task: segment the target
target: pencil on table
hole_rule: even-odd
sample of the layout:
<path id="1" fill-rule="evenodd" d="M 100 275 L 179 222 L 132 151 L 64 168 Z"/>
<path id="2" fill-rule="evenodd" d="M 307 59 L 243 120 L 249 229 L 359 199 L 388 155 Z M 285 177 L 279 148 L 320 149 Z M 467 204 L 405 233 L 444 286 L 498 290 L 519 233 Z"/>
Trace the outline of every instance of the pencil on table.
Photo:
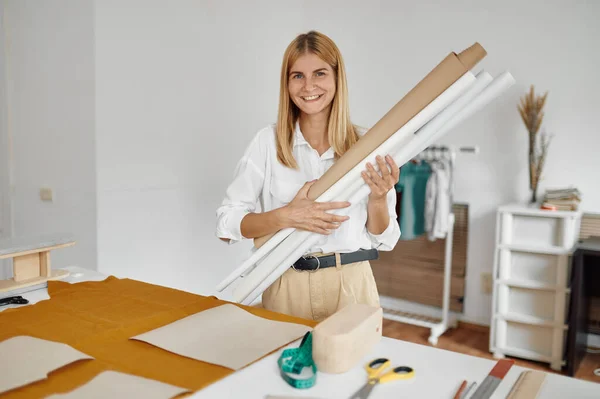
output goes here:
<path id="1" fill-rule="evenodd" d="M 453 399 L 460 399 L 461 395 L 461 394 L 465 388 L 467 384 L 467 382 L 468 381 L 464 380 L 463 381 L 455 395 Z"/>

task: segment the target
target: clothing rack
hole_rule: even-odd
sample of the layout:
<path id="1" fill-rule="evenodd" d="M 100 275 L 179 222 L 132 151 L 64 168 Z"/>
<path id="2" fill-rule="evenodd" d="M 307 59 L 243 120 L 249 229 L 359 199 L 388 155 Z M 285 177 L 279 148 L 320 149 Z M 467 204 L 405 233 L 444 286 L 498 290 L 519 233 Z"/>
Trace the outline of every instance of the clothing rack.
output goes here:
<path id="1" fill-rule="evenodd" d="M 452 265 L 453 235 L 454 230 L 455 216 L 452 210 L 452 196 L 453 186 L 451 183 L 450 188 L 450 208 L 448 224 L 448 231 L 445 238 L 443 296 L 442 314 L 441 319 L 436 318 L 403 311 L 400 306 L 390 303 L 383 306 L 383 317 L 387 319 L 420 326 L 430 328 L 431 331 L 428 340 L 431 345 L 437 345 L 438 339 L 449 327 L 456 327 L 456 318 L 449 315 L 451 273 Z M 438 159 L 441 157 L 448 157 L 452 171 L 452 177 L 454 172 L 454 162 L 457 153 L 465 153 L 476 154 L 479 152 L 479 148 L 475 146 L 463 146 L 459 147 L 442 145 L 428 147 L 417 156 L 417 159 Z"/>
<path id="2" fill-rule="evenodd" d="M 454 162 L 457 152 L 463 153 L 467 153 L 478 154 L 479 152 L 479 147 L 475 146 L 449 146 L 444 145 L 440 146 L 430 146 L 425 149 L 420 155 L 426 155 L 431 152 L 435 153 L 448 154 L 451 158 Z"/>

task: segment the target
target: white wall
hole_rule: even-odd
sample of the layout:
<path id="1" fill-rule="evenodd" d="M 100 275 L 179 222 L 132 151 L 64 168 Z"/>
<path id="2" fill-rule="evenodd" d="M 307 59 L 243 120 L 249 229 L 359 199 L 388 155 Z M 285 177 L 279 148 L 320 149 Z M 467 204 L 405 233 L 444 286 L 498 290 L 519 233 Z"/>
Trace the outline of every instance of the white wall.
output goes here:
<path id="1" fill-rule="evenodd" d="M 207 294 L 237 262 L 240 246 L 229 247 L 214 236 L 215 214 L 236 161 L 255 132 L 273 120 L 276 111 L 280 54 L 291 33 L 302 30 L 302 21 L 294 16 L 304 13 L 301 5 L 279 2 L 253 2 L 141 1 L 104 1 L 96 3 L 96 43 L 98 206 L 98 242 L 100 270 Z M 269 18 L 270 13 L 280 15 L 280 19 Z"/>
<path id="2" fill-rule="evenodd" d="M 14 234 L 18 236 L 60 232 L 74 234 L 78 241 L 76 246 L 55 251 L 52 256 L 53 267 L 75 265 L 96 269 L 96 183 L 94 137 L 95 124 L 93 1 L 57 0 L 43 2 L 32 0 L 4 0 L 7 61 L 7 108 L 9 112 L 14 155 L 13 171 L 14 179 Z M 43 186 L 51 187 L 54 192 L 54 202 L 41 202 L 38 189 Z"/>
<path id="3" fill-rule="evenodd" d="M 480 293 L 480 272 L 491 271 L 495 207 L 508 201 L 527 200 L 526 134 L 516 110 L 517 101 L 533 82 L 539 90 L 550 90 L 546 113 L 546 126 L 556 134 L 549 156 L 545 185 L 577 184 L 585 195 L 584 208 L 600 208 L 600 191 L 593 176 L 598 141 L 593 117 L 600 104 L 594 90 L 599 90 L 596 17 L 600 16 L 599 4 L 489 1 L 448 5 L 407 1 L 374 3 L 340 1 L 325 6 L 319 1 L 285 2 L 176 2 L 100 2 L 96 4 L 97 54 L 97 137 L 100 270 L 151 280 L 206 293 L 232 269 L 241 252 L 220 244 L 214 236 L 214 214 L 239 156 L 256 130 L 274 120 L 277 104 L 279 67 L 285 46 L 296 34 L 314 28 L 330 35 L 339 44 L 348 67 L 352 113 L 356 123 L 372 125 L 450 51 L 459 51 L 478 40 L 490 53 L 482 66 L 495 75 L 509 68 L 519 82 L 505 96 L 448 135 L 443 142 L 461 145 L 479 145 L 481 153 L 458 160 L 456 200 L 470 203 L 471 217 L 465 319 L 489 324 L 490 298 Z"/>
<path id="4" fill-rule="evenodd" d="M 337 1 L 324 4 L 320 1 L 177 1 L 96 1 L 94 23 L 89 23 L 90 2 L 61 2 L 8 2 L 18 10 L 11 25 L 18 38 L 18 51 L 36 60 L 35 64 L 21 62 L 16 77 L 25 91 L 15 95 L 19 139 L 15 138 L 17 181 L 28 184 L 18 189 L 17 226 L 34 228 L 46 205 L 35 202 L 38 186 L 63 173 L 64 162 L 53 162 L 50 175 L 24 148 L 24 139 L 38 137 L 46 157 L 60 148 L 38 131 L 43 127 L 75 122 L 65 114 L 78 115 L 80 137 L 70 125 L 68 151 L 79 172 L 71 182 L 91 182 L 94 156 L 97 174 L 98 262 L 101 271 L 207 294 L 235 266 L 249 245 L 227 246 L 214 237 L 215 213 L 239 157 L 255 132 L 276 118 L 280 59 L 287 44 L 298 33 L 317 28 L 332 37 L 339 45 L 347 62 L 353 120 L 361 125 L 371 126 L 450 51 L 459 51 L 478 40 L 490 53 L 481 65 L 494 75 L 508 68 L 519 82 L 506 95 L 449 134 L 442 142 L 460 145 L 479 145 L 481 154 L 458 159 L 456 200 L 470 203 L 471 217 L 465 319 L 489 324 L 490 297 L 480 293 L 480 273 L 491 271 L 495 208 L 504 202 L 527 200 L 526 134 L 516 110 L 517 101 L 533 82 L 539 90 L 550 90 L 545 123 L 556 136 L 551 148 L 544 186 L 576 185 L 585 193 L 584 209 L 600 209 L 600 191 L 594 178 L 599 140 L 594 116 L 600 105 L 596 92 L 600 89 L 598 48 L 600 5 L 596 2 L 492 1 L 439 3 L 407 1 L 383 2 Z M 65 79 L 65 69 L 58 69 L 59 59 L 74 59 L 85 63 L 83 83 Z M 72 218 L 67 207 L 61 213 L 92 237 L 93 221 Z M 78 34 L 55 37 L 58 20 Z M 95 111 L 96 151 L 86 133 Z M 40 104 L 39 97 L 48 100 L 51 88 L 67 86 L 69 90 L 55 91 L 57 102 Z M 80 197 L 88 215 L 93 213 L 93 199 Z M 42 51 L 51 40 L 58 52 Z M 86 79 L 95 80 L 95 97 Z M 49 73 L 41 78 L 41 60 Z M 76 95 L 75 90 L 84 91 L 83 101 Z M 39 116 L 31 121 L 21 113 Z M 89 65 L 92 55 L 95 46 L 95 64 Z M 30 216 L 24 217 L 23 209 L 31 209 Z"/>
<path id="5" fill-rule="evenodd" d="M 12 233 L 12 218 L 10 194 L 10 153 L 10 142 L 8 132 L 7 109 L 6 98 L 6 77 L 5 46 L 4 23 L 2 16 L 4 16 L 3 3 L 0 3 L 0 239 L 10 237 Z M 0 280 L 12 277 L 11 263 L 8 259 L 0 260 Z"/>

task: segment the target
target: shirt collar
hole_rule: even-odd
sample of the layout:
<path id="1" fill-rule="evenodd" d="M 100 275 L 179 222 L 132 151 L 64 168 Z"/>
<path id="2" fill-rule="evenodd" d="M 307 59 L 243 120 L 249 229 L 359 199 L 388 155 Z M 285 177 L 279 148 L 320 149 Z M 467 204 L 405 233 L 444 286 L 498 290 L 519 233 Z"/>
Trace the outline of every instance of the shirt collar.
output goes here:
<path id="1" fill-rule="evenodd" d="M 312 148 L 303 135 L 300 129 L 299 125 L 299 121 L 296 121 L 295 125 L 294 134 L 294 147 L 298 146 L 305 145 Z M 334 159 L 334 152 L 331 146 L 326 152 L 322 154 L 320 158 L 323 160 Z"/>
<path id="2" fill-rule="evenodd" d="M 310 145 L 306 140 L 303 135 L 300 129 L 298 120 L 295 124 L 294 135 L 294 146 L 306 145 L 310 146 Z"/>

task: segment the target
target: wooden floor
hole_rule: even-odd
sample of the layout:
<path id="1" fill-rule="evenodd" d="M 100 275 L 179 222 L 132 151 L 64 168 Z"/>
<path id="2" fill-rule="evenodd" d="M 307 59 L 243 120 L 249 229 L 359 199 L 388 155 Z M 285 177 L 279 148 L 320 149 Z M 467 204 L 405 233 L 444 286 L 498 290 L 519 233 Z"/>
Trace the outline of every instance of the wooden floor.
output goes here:
<path id="1" fill-rule="evenodd" d="M 492 354 L 488 351 L 489 345 L 489 328 L 486 327 L 460 323 L 458 327 L 447 331 L 438 339 L 438 343 L 436 347 L 443 349 L 479 357 L 493 359 Z M 384 320 L 383 325 L 383 335 L 391 338 L 398 339 L 415 343 L 430 346 L 428 339 L 430 329 L 388 320 Z M 576 378 L 600 383 L 600 376 L 596 376 L 593 372 L 595 368 L 600 368 L 600 354 L 586 354 L 574 378 Z M 546 364 L 514 358 L 516 365 L 541 370 L 552 373 L 557 373 Z"/>

